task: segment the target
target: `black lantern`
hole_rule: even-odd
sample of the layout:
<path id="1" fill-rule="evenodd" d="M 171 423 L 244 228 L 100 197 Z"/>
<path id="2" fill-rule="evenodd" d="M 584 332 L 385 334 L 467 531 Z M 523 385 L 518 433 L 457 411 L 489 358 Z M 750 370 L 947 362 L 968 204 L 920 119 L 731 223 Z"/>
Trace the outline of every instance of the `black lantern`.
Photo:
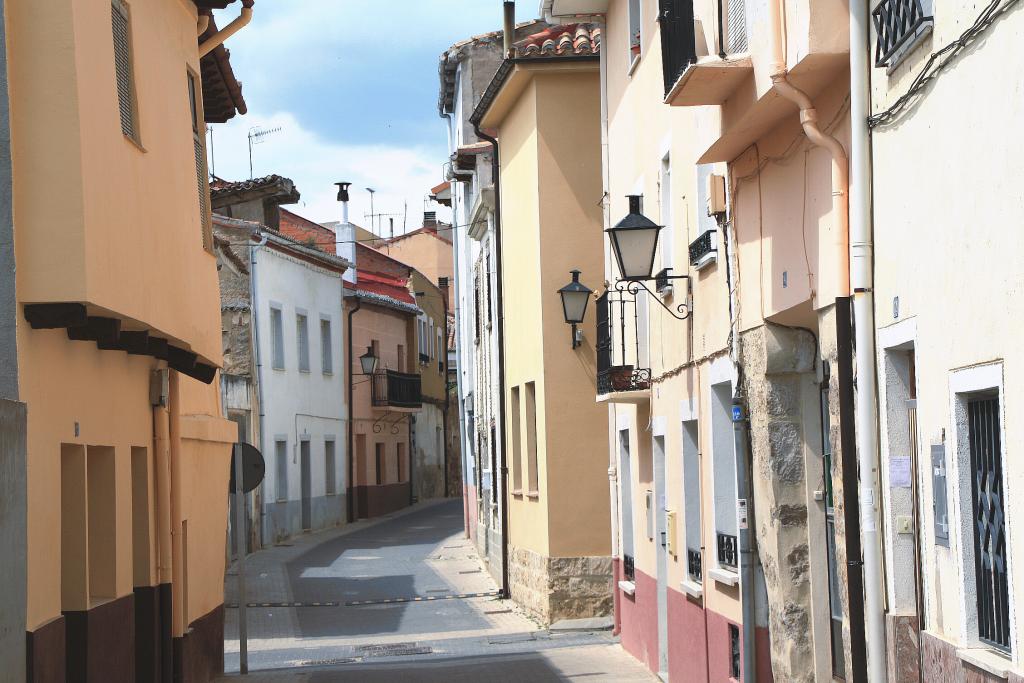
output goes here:
<path id="1" fill-rule="evenodd" d="M 641 214 L 639 195 L 629 195 L 629 214 L 613 227 L 607 230 L 622 280 L 635 281 L 651 279 L 659 233 L 662 227 Z"/>
<path id="2" fill-rule="evenodd" d="M 364 375 L 373 375 L 377 367 L 378 360 L 376 356 L 374 355 L 372 346 L 367 348 L 367 352 L 359 357 L 360 364 Z"/>
<path id="3" fill-rule="evenodd" d="M 572 281 L 558 291 L 562 301 L 564 319 L 566 323 L 572 325 L 572 345 L 575 349 L 580 343 L 580 335 L 577 329 L 577 325 L 583 322 L 585 315 L 588 301 L 592 293 L 591 289 L 579 282 L 580 270 L 571 270 Z"/>
<path id="4" fill-rule="evenodd" d="M 592 290 L 579 282 L 580 270 L 571 270 L 572 281 L 558 291 L 562 300 L 565 322 L 571 324 L 579 324 L 583 322 L 587 306 Z"/>

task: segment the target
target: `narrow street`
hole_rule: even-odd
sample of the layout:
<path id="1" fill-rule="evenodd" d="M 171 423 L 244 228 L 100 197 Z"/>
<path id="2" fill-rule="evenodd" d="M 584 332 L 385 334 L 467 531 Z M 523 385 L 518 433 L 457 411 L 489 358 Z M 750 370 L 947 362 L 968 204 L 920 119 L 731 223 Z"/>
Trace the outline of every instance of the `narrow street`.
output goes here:
<path id="1" fill-rule="evenodd" d="M 421 504 L 387 517 L 345 528 L 295 538 L 291 544 L 273 547 L 249 556 L 246 567 L 248 582 L 249 664 L 251 681 L 563 681 L 584 678 L 588 681 L 655 681 L 641 664 L 626 654 L 607 630 L 545 630 L 522 614 L 511 602 L 497 599 L 498 588 L 483 567 L 471 542 L 463 537 L 461 500 Z M 239 671 L 237 567 L 230 567 L 226 582 L 225 662 L 228 673 Z M 230 675 L 223 680 L 240 680 Z"/>

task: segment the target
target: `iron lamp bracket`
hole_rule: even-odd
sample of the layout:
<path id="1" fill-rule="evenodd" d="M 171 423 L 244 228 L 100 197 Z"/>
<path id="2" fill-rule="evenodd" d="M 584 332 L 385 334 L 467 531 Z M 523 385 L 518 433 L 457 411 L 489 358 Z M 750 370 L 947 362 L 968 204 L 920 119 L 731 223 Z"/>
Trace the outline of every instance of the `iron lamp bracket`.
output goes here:
<path id="1" fill-rule="evenodd" d="M 660 296 L 650 289 L 644 280 L 635 279 L 617 280 L 614 284 L 615 291 L 629 294 L 635 298 L 642 289 L 670 315 L 678 320 L 685 320 L 691 316 L 692 308 L 689 299 L 685 302 L 672 307 L 666 305 Z M 674 276 L 664 275 L 660 279 L 674 280 L 690 279 L 690 275 L 678 275 Z"/>

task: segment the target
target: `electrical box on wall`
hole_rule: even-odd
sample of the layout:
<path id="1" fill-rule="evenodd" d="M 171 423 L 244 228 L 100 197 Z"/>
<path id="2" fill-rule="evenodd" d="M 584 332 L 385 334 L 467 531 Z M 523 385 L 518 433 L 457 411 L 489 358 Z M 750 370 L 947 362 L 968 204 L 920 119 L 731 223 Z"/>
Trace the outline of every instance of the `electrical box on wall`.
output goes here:
<path id="1" fill-rule="evenodd" d="M 713 216 L 726 213 L 726 203 L 725 180 L 724 176 L 716 174 L 711 174 L 706 178 L 707 216 Z"/>
<path id="2" fill-rule="evenodd" d="M 666 544 L 667 552 L 674 557 L 678 555 L 675 538 L 676 540 L 677 515 L 675 511 L 666 511 Z"/>

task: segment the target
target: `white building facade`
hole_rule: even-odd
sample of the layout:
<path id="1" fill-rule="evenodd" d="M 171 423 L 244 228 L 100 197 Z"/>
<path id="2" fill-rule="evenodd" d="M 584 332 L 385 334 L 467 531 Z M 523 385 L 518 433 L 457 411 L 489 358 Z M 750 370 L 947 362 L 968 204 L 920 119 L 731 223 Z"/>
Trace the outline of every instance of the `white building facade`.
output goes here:
<path id="1" fill-rule="evenodd" d="M 256 322 L 253 335 L 258 388 L 260 447 L 266 463 L 266 475 L 262 487 L 262 543 L 272 544 L 301 532 L 331 527 L 346 522 L 347 459 L 346 442 L 348 411 L 346 403 L 342 274 L 350 263 L 269 232 L 264 232 L 265 244 L 254 248 L 251 265 L 254 318 Z"/>

